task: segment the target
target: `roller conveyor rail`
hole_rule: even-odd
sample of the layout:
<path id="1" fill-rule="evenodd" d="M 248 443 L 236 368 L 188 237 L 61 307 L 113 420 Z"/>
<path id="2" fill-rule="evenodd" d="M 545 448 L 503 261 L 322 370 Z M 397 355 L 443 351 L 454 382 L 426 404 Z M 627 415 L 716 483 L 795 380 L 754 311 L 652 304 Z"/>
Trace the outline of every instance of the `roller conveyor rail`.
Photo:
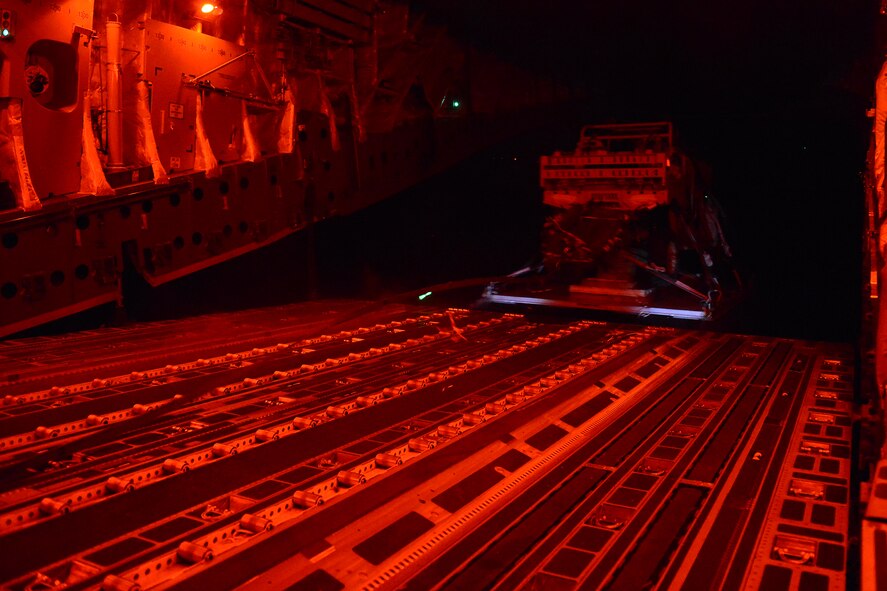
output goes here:
<path id="1" fill-rule="evenodd" d="M 14 405 L 23 411 L 0 417 L 0 438 L 30 432 L 33 441 L 8 446 L 0 460 L 0 544 L 16 551 L 0 553 L 0 582 L 10 589 L 322 589 L 638 589 L 844 589 L 854 537 L 851 515 L 853 380 L 851 352 L 838 345 L 583 321 L 550 322 L 516 314 L 388 307 L 353 316 L 345 326 L 318 320 L 314 304 L 217 317 L 222 334 L 191 321 L 172 362 L 152 367 L 130 353 L 101 368 L 106 351 L 143 346 L 144 359 L 156 359 L 175 324 L 142 325 L 129 330 L 104 329 L 74 337 L 92 374 L 61 380 L 73 360 L 63 355 L 53 385 L 90 384 L 89 395 L 55 406 L 35 400 Z M 130 411 L 127 415 L 49 437 L 35 429 Z M 37 343 L 27 339 L 3 345 L 6 360 L 36 355 Z M 224 334 L 228 326 L 249 324 L 268 334 Z M 20 388 L 17 397 L 52 388 L 35 376 L 35 389 Z"/>
<path id="2" fill-rule="evenodd" d="M 296 424 L 299 420 L 322 422 L 327 420 L 331 401 L 347 410 L 373 403 L 372 395 L 383 391 L 384 380 L 400 373 L 400 360 L 408 358 L 412 369 L 417 370 L 423 361 L 430 370 L 435 368 L 425 359 L 435 351 L 423 353 L 402 343 L 394 343 L 384 348 L 403 347 L 401 351 L 389 355 L 390 369 L 362 382 L 359 388 L 341 375 L 346 358 L 330 366 L 323 362 L 305 372 L 300 366 L 297 381 L 281 376 L 262 385 L 220 396 L 209 396 L 208 400 L 167 419 L 163 424 L 154 423 L 128 432 L 125 441 L 95 446 L 78 451 L 79 461 L 63 468 L 47 471 L 43 478 L 29 474 L 27 492 L 16 490 L 17 504 L 0 508 L 0 524 L 11 518 L 11 527 L 17 527 L 43 516 L 32 505 L 48 494 L 63 502 L 69 510 L 92 498 L 89 491 L 111 479 L 116 483 L 106 488 L 140 485 L 143 480 L 169 471 L 169 460 L 180 461 L 181 450 L 188 448 L 186 460 L 190 470 L 199 463 L 239 452 L 261 442 L 251 437 L 262 429 L 277 433 L 282 422 Z M 451 361 L 469 360 L 487 351 L 476 345 L 452 356 Z M 466 329 L 462 333 L 474 337 L 474 331 L 484 334 L 484 328 Z M 300 390 L 307 387 L 322 394 L 300 395 Z M 350 373 L 359 371 L 361 362 L 347 368 Z M 65 481 L 76 481 L 76 486 L 61 488 Z M 310 374 L 323 370 L 328 372 L 315 378 Z M 5 487 L 7 491 L 14 480 L 7 477 Z M 437 341 L 426 334 L 423 343 Z M 202 443 L 210 439 L 220 442 L 216 444 Z M 24 522 L 18 519 L 19 513 L 25 516 Z M 97 470 L 103 475 L 93 477 Z M 366 352 L 360 359 L 372 354 Z M 219 400 L 227 397 L 235 400 Z M 95 501 L 102 497 L 97 493 Z"/>
<path id="3" fill-rule="evenodd" d="M 88 394 L 49 406 L 19 404 L 5 417 L 0 417 L 0 433 L 11 434 L 0 440 L 0 449 L 14 449 L 48 438 L 63 436 L 134 416 L 133 402 L 155 404 L 171 401 L 183 391 L 201 392 L 202 388 L 209 388 L 218 382 L 216 375 L 223 371 L 226 379 L 240 381 L 213 387 L 216 395 L 225 395 L 242 390 L 251 383 L 264 378 L 278 380 L 288 371 L 318 371 L 329 365 L 337 365 L 384 353 L 404 341 L 408 347 L 416 346 L 418 339 L 447 338 L 447 332 L 421 323 L 415 318 L 409 318 L 405 329 L 381 325 L 367 329 L 356 338 L 350 331 L 341 331 L 337 336 L 345 341 L 311 339 L 296 343 L 287 343 L 178 364 L 109 378 L 95 378 L 87 386 L 78 385 L 54 387 L 64 392 L 79 388 L 88 389 Z M 43 424 L 45 430 L 51 433 L 35 431 Z M 20 398 L 28 398 L 31 394 L 23 394 Z M 392 338 L 391 330 L 399 331 Z"/>

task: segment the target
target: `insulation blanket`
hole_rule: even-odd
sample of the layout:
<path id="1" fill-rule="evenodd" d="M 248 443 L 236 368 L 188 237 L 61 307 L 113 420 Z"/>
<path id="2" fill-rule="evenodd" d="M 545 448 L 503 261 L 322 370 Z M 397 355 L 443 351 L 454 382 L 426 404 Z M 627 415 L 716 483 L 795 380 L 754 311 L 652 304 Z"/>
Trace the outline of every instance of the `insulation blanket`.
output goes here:
<path id="1" fill-rule="evenodd" d="M 10 188 L 15 196 L 17 207 L 26 211 L 40 209 L 42 205 L 33 186 L 27 162 L 23 138 L 21 99 L 5 98 L 0 100 L 0 179 L 8 181 Z"/>

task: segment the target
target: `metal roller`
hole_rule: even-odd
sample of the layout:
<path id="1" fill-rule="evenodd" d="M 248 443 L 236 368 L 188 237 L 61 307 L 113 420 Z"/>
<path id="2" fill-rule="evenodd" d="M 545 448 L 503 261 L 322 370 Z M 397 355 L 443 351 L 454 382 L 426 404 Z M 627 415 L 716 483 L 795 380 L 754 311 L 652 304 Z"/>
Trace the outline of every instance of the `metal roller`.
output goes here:
<path id="1" fill-rule="evenodd" d="M 348 414 L 348 410 L 341 406 L 329 406 L 326 410 L 326 415 L 331 418 L 338 418 L 346 416 Z"/>
<path id="2" fill-rule="evenodd" d="M 292 422 L 293 429 L 299 430 L 306 429 L 317 425 L 317 420 L 312 418 L 306 417 L 295 417 Z"/>
<path id="3" fill-rule="evenodd" d="M 134 482 L 131 479 L 127 481 L 120 478 L 112 476 L 107 479 L 105 488 L 111 492 L 132 492 L 135 488 Z"/>
<path id="4" fill-rule="evenodd" d="M 60 502 L 49 497 L 46 497 L 40 502 L 39 511 L 45 515 L 51 515 L 66 514 L 70 511 L 69 503 Z"/>
<path id="5" fill-rule="evenodd" d="M 35 438 L 40 439 L 56 438 L 59 434 L 59 428 L 51 428 L 40 426 L 34 431 Z"/>
<path id="6" fill-rule="evenodd" d="M 408 443 L 409 449 L 414 452 L 420 452 L 435 448 L 435 441 L 424 438 L 418 438 L 410 439 Z"/>
<path id="7" fill-rule="evenodd" d="M 274 526 L 270 520 L 253 514 L 246 513 L 241 518 L 239 525 L 241 529 L 254 533 L 272 530 Z"/>
<path id="8" fill-rule="evenodd" d="M 340 471 L 337 476 L 337 481 L 338 485 L 348 487 L 364 484 L 366 482 L 366 478 L 360 473 L 353 471 Z"/>
<path id="9" fill-rule="evenodd" d="M 101 591 L 141 591 L 141 586 L 137 583 L 128 580 L 113 574 L 108 574 L 103 580 L 101 586 Z"/>
<path id="10" fill-rule="evenodd" d="M 506 402 L 509 404 L 518 404 L 524 401 L 524 396 L 520 393 L 510 393 L 506 395 Z"/>
<path id="11" fill-rule="evenodd" d="M 479 412 L 473 412 L 469 413 L 463 413 L 463 423 L 467 425 L 476 425 L 482 423 L 486 420 L 484 415 Z"/>
<path id="12" fill-rule="evenodd" d="M 321 505 L 324 503 L 323 498 L 317 494 L 305 491 L 296 491 L 293 495 L 292 500 L 295 507 L 308 508 Z"/>
<path id="13" fill-rule="evenodd" d="M 164 472 L 171 474 L 178 473 L 183 473 L 189 471 L 190 467 L 189 467 L 188 463 L 182 460 L 172 459 L 166 459 L 162 465 Z"/>
<path id="14" fill-rule="evenodd" d="M 259 441 L 265 442 L 279 439 L 279 434 L 276 430 L 272 431 L 267 429 L 258 429 L 255 433 L 256 440 Z"/>
<path id="15" fill-rule="evenodd" d="M 177 555 L 180 560 L 187 564 L 195 564 L 201 562 L 208 562 L 214 559 L 214 555 L 211 549 L 189 541 L 184 541 L 179 544 L 177 551 Z"/>
<path id="16" fill-rule="evenodd" d="M 398 456 L 393 454 L 385 453 L 380 453 L 375 456 L 375 463 L 377 467 L 386 468 L 390 468 L 394 467 L 403 463 L 402 459 Z"/>
<path id="17" fill-rule="evenodd" d="M 450 425 L 440 425 L 437 431 L 438 435 L 443 437 L 450 438 L 455 437 L 461 434 L 461 429 Z"/>
<path id="18" fill-rule="evenodd" d="M 212 448 L 212 452 L 215 457 L 224 457 L 230 455 L 237 455 L 237 449 L 233 445 L 221 443 L 215 443 Z"/>
<path id="19" fill-rule="evenodd" d="M 505 410 L 505 406 L 501 403 L 487 403 L 485 406 L 485 412 L 492 415 L 499 414 Z"/>

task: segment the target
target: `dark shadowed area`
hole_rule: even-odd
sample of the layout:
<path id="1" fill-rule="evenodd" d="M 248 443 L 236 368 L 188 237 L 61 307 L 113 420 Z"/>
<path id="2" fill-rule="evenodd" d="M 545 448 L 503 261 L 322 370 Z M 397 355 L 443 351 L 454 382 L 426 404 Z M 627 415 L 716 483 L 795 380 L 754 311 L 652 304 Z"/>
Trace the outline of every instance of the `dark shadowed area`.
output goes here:
<path id="1" fill-rule="evenodd" d="M 853 340 L 859 324 L 863 211 L 862 173 L 870 129 L 871 84 L 879 64 L 876 2 L 870 0 L 719 3 L 696 0 L 669 2 L 474 1 L 414 2 L 430 24 L 445 25 L 454 35 L 529 70 L 568 85 L 583 97 L 573 108 L 552 114 L 539 129 L 480 155 L 446 173 L 385 202 L 345 218 L 331 220 L 262 250 L 152 291 L 135 280 L 127 288 L 129 315 L 139 320 L 281 303 L 312 296 L 381 297 L 452 279 L 509 273 L 537 256 L 543 213 L 538 178 L 538 157 L 557 149 L 572 149 L 582 123 L 664 120 L 674 121 L 682 148 L 714 170 L 714 193 L 727 215 L 726 231 L 747 282 L 747 299 L 724 324 L 729 330 L 831 340 Z"/>

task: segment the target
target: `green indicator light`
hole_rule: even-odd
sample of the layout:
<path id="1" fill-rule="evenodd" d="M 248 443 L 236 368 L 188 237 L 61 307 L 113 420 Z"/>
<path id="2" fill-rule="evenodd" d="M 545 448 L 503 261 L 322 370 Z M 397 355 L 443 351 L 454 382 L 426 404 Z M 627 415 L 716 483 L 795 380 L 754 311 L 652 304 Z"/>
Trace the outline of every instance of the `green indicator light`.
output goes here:
<path id="1" fill-rule="evenodd" d="M 10 33 L 8 29 L 4 28 L 0 33 L 3 37 L 8 37 Z"/>
<path id="2" fill-rule="evenodd" d="M 420 301 L 425 299 L 431 295 L 432 293 L 433 292 L 429 291 L 418 296 L 418 298 Z"/>
<path id="3" fill-rule="evenodd" d="M 452 103 L 453 108 L 459 108 L 461 104 L 459 100 L 453 100 Z"/>

